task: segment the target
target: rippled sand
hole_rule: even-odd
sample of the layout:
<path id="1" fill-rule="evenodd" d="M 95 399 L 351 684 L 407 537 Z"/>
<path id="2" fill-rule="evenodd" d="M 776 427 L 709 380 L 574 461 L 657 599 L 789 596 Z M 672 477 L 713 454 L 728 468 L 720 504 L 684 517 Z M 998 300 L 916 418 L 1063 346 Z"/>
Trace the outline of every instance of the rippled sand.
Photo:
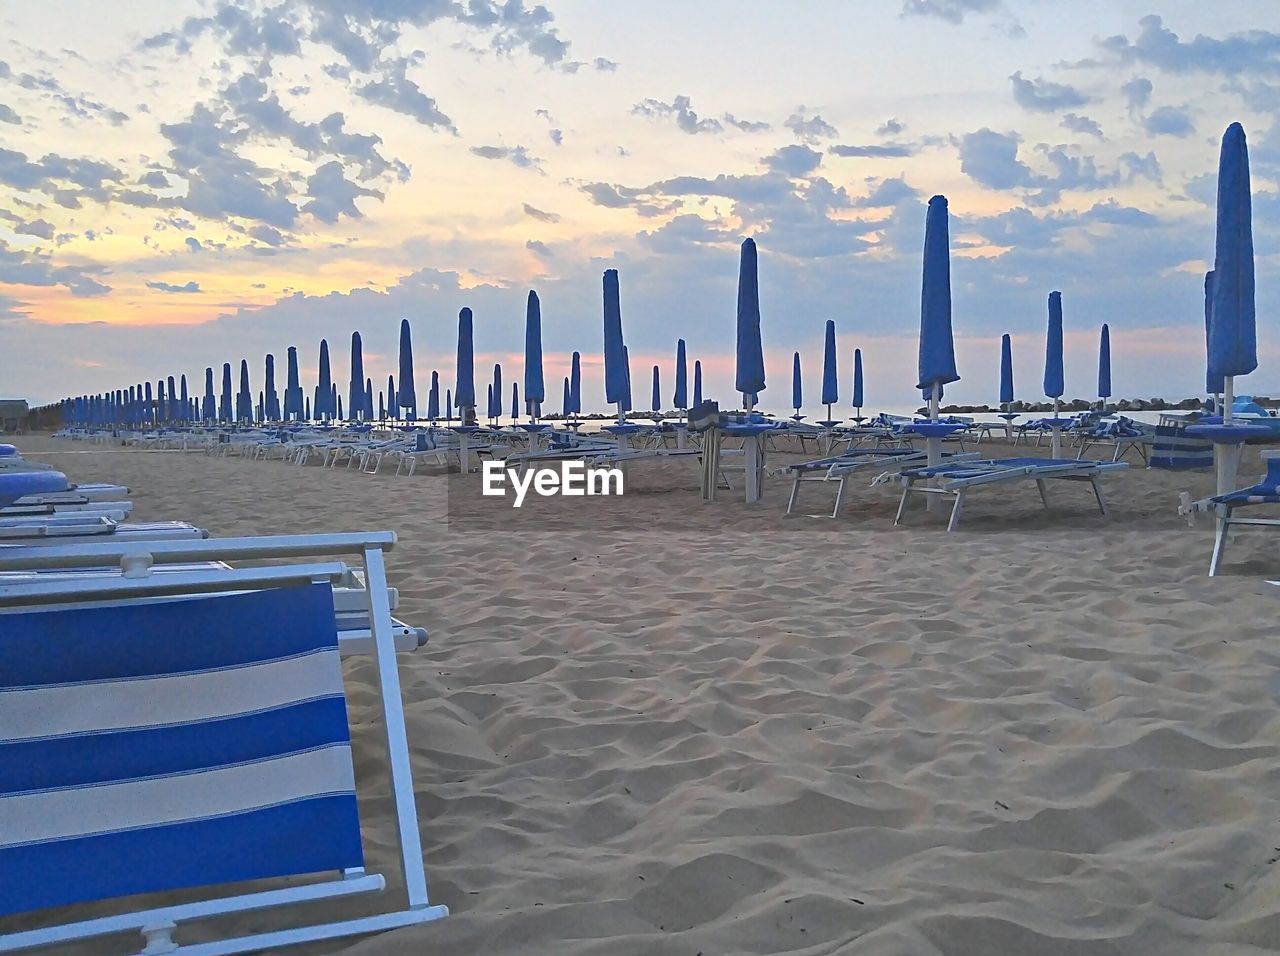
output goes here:
<path id="1" fill-rule="evenodd" d="M 840 520 L 781 516 L 787 488 L 770 481 L 763 504 L 698 500 L 695 464 L 633 465 L 628 496 L 608 501 L 543 500 L 517 513 L 478 502 L 477 481 L 431 474 L 405 478 L 177 453 L 122 451 L 31 438 L 22 444 L 78 478 L 130 484 L 140 519 L 186 517 L 219 535 L 392 528 L 401 537 L 389 563 L 405 619 L 431 628 L 430 646 L 401 660 L 431 896 L 454 911 L 445 921 L 368 938 L 288 949 L 294 953 L 616 956 L 620 954 L 1124 954 L 1245 954 L 1280 950 L 1280 746 L 1277 616 L 1280 551 L 1265 530 L 1241 533 L 1220 579 L 1205 578 L 1211 529 L 1189 530 L 1176 514 L 1177 491 L 1207 492 L 1212 478 L 1134 469 L 1106 480 L 1113 518 L 1098 516 L 1086 485 L 1052 488 L 1055 510 L 1043 511 L 1033 485 L 973 494 L 958 534 L 919 511 L 895 530 L 892 486 L 855 490 Z M 370 785 L 364 807 L 370 866 L 395 874 L 393 826 L 369 660 L 349 663 L 358 778 Z M 283 925 L 278 916 L 259 915 L 227 921 L 238 932 Z M 368 899 L 329 907 L 330 912 L 371 913 L 391 900 Z M 830 494 L 805 490 L 812 511 L 829 508 Z"/>

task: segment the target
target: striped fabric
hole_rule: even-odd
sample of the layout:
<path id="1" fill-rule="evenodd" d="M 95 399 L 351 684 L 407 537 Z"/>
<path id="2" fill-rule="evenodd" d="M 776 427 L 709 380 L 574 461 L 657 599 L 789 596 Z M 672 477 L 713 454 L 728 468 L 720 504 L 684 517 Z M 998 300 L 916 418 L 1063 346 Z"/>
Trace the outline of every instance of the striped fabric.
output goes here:
<path id="1" fill-rule="evenodd" d="M 1148 467 L 1176 470 L 1185 470 L 1213 467 L 1213 455 L 1212 446 L 1209 442 L 1187 436 L 1185 432 L 1185 425 L 1174 425 L 1160 424 L 1155 429 L 1155 435 Z"/>
<path id="2" fill-rule="evenodd" d="M 328 584 L 185 599 L 0 614 L 0 915 L 136 893 L 363 866 L 347 718 L 331 588 Z"/>

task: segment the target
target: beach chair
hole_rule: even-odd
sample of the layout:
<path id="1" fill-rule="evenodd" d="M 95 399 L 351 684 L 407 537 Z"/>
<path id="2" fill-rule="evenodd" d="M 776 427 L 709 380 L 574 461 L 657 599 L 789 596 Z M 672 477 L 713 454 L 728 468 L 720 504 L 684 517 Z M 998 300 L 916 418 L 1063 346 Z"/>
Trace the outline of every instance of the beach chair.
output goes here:
<path id="1" fill-rule="evenodd" d="M 797 503 L 801 485 L 808 482 L 837 483 L 837 491 L 831 517 L 836 517 L 842 505 L 846 483 L 855 476 L 872 469 L 893 473 L 909 466 L 923 464 L 926 460 L 926 451 L 908 448 L 852 448 L 842 454 L 783 466 L 772 473 L 792 477 L 792 486 L 785 513 L 791 516 Z"/>
<path id="2" fill-rule="evenodd" d="M 71 579 L 56 575 L 0 585 L 0 880 L 0 918 L 86 902 L 105 902 L 142 893 L 202 890 L 200 899 L 125 911 L 74 922 L 59 922 L 56 909 L 38 927 L 0 935 L 0 953 L 59 948 L 75 941 L 137 931 L 146 943 L 143 953 L 234 954 L 391 929 L 443 918 L 448 909 L 429 903 L 387 596 L 384 551 L 394 545 L 393 533 L 236 539 L 102 550 L 120 562 L 122 574 Z M 351 570 L 341 561 L 312 559 L 359 554 L 368 585 L 364 591 L 379 684 L 406 905 L 389 912 L 301 926 L 291 909 L 284 926 L 230 939 L 182 945 L 174 938 L 187 923 L 380 891 L 387 881 L 365 869 L 333 587 Z M 207 567 L 159 573 L 162 564 L 211 558 L 222 561 L 290 561 L 242 568 Z M 229 896 L 229 885 L 262 880 L 282 881 Z M 0 559 L 0 570 L 21 570 L 35 558 Z M 69 552 L 53 563 L 83 560 Z"/>
<path id="3" fill-rule="evenodd" d="M 1071 459 L 1010 458 L 1006 459 L 973 460 L 936 466 L 904 469 L 898 477 L 904 489 L 894 523 L 900 524 L 912 494 L 934 495 L 954 499 L 947 530 L 952 533 L 958 525 L 967 493 L 975 487 L 997 485 L 1006 486 L 1010 483 L 1029 480 L 1035 482 L 1044 506 L 1049 507 L 1046 480 L 1060 480 L 1090 483 L 1102 515 L 1109 513 L 1097 478 L 1106 473 L 1127 468 L 1127 462 L 1101 462 Z"/>
<path id="4" fill-rule="evenodd" d="M 1195 512 L 1207 512 L 1217 517 L 1217 527 L 1208 572 L 1209 576 L 1216 576 L 1226 549 L 1230 528 L 1242 526 L 1267 527 L 1280 527 L 1280 517 L 1245 517 L 1236 515 L 1237 509 L 1263 504 L 1280 505 L 1280 451 L 1263 451 L 1262 455 L 1267 467 L 1266 474 L 1259 483 L 1246 488 L 1194 502 L 1190 501 L 1190 495 L 1185 493 L 1179 511 L 1193 526 Z"/>

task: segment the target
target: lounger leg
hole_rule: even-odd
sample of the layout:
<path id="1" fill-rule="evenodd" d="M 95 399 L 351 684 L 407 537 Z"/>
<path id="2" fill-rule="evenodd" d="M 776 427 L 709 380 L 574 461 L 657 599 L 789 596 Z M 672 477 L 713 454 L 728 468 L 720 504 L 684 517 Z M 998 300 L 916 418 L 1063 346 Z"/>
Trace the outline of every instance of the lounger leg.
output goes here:
<path id="1" fill-rule="evenodd" d="M 903 492 L 894 522 L 896 527 L 900 522 L 906 509 L 909 497 L 912 492 L 912 488 L 910 484 L 905 484 Z"/>
<path id="2" fill-rule="evenodd" d="M 1216 575 L 1226 548 L 1228 529 L 1230 521 L 1229 515 L 1218 519 L 1217 527 L 1208 574 L 1212 577 Z"/>
<path id="3" fill-rule="evenodd" d="M 837 516 L 842 504 L 843 494 L 848 478 L 846 476 L 839 479 L 838 487 L 832 514 L 833 519 Z"/>
<path id="4" fill-rule="evenodd" d="M 798 476 L 794 479 L 786 511 L 786 515 L 791 515 L 798 498 L 798 494 L 801 482 L 801 478 Z"/>
<path id="5" fill-rule="evenodd" d="M 1044 480 L 1037 477 L 1036 482 L 1043 505 L 1046 509 L 1050 507 L 1047 494 L 1047 488 Z"/>
<path id="6" fill-rule="evenodd" d="M 1096 476 L 1090 479 L 1091 485 L 1095 494 L 1101 513 L 1105 516 L 1109 514 L 1107 506 L 1099 483 Z"/>
<path id="7" fill-rule="evenodd" d="M 958 489 L 955 494 L 955 499 L 947 529 L 948 533 L 954 532 L 958 524 L 961 514 L 965 492 L 964 489 Z"/>

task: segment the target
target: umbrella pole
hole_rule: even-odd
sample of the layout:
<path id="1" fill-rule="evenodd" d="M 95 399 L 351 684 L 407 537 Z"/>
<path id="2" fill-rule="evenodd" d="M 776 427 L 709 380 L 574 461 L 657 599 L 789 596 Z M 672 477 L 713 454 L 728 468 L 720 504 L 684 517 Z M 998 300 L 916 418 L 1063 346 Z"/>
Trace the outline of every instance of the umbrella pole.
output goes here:
<path id="1" fill-rule="evenodd" d="M 1056 460 L 1061 458 L 1061 433 L 1057 425 L 1059 417 L 1059 412 L 1060 398 L 1054 397 L 1054 420 L 1055 424 L 1052 428 L 1051 447 L 1051 457 Z"/>
<path id="2" fill-rule="evenodd" d="M 941 464 L 942 452 L 942 438 L 935 436 L 928 436 L 926 441 L 927 464 L 931 467 L 935 467 Z M 929 400 L 929 417 L 931 422 L 936 422 L 939 414 L 939 407 L 938 386 L 934 385 L 931 389 L 931 394 Z M 927 495 L 926 500 L 926 511 L 934 512 L 940 510 L 943 503 L 938 495 Z"/>
<path id="3" fill-rule="evenodd" d="M 1239 460 L 1244 446 L 1242 442 L 1237 444 L 1215 443 L 1214 448 L 1215 465 L 1218 495 L 1223 495 L 1235 490 Z M 1223 406 L 1222 415 L 1224 425 L 1232 425 L 1234 398 L 1234 376 L 1225 376 L 1224 381 Z"/>

